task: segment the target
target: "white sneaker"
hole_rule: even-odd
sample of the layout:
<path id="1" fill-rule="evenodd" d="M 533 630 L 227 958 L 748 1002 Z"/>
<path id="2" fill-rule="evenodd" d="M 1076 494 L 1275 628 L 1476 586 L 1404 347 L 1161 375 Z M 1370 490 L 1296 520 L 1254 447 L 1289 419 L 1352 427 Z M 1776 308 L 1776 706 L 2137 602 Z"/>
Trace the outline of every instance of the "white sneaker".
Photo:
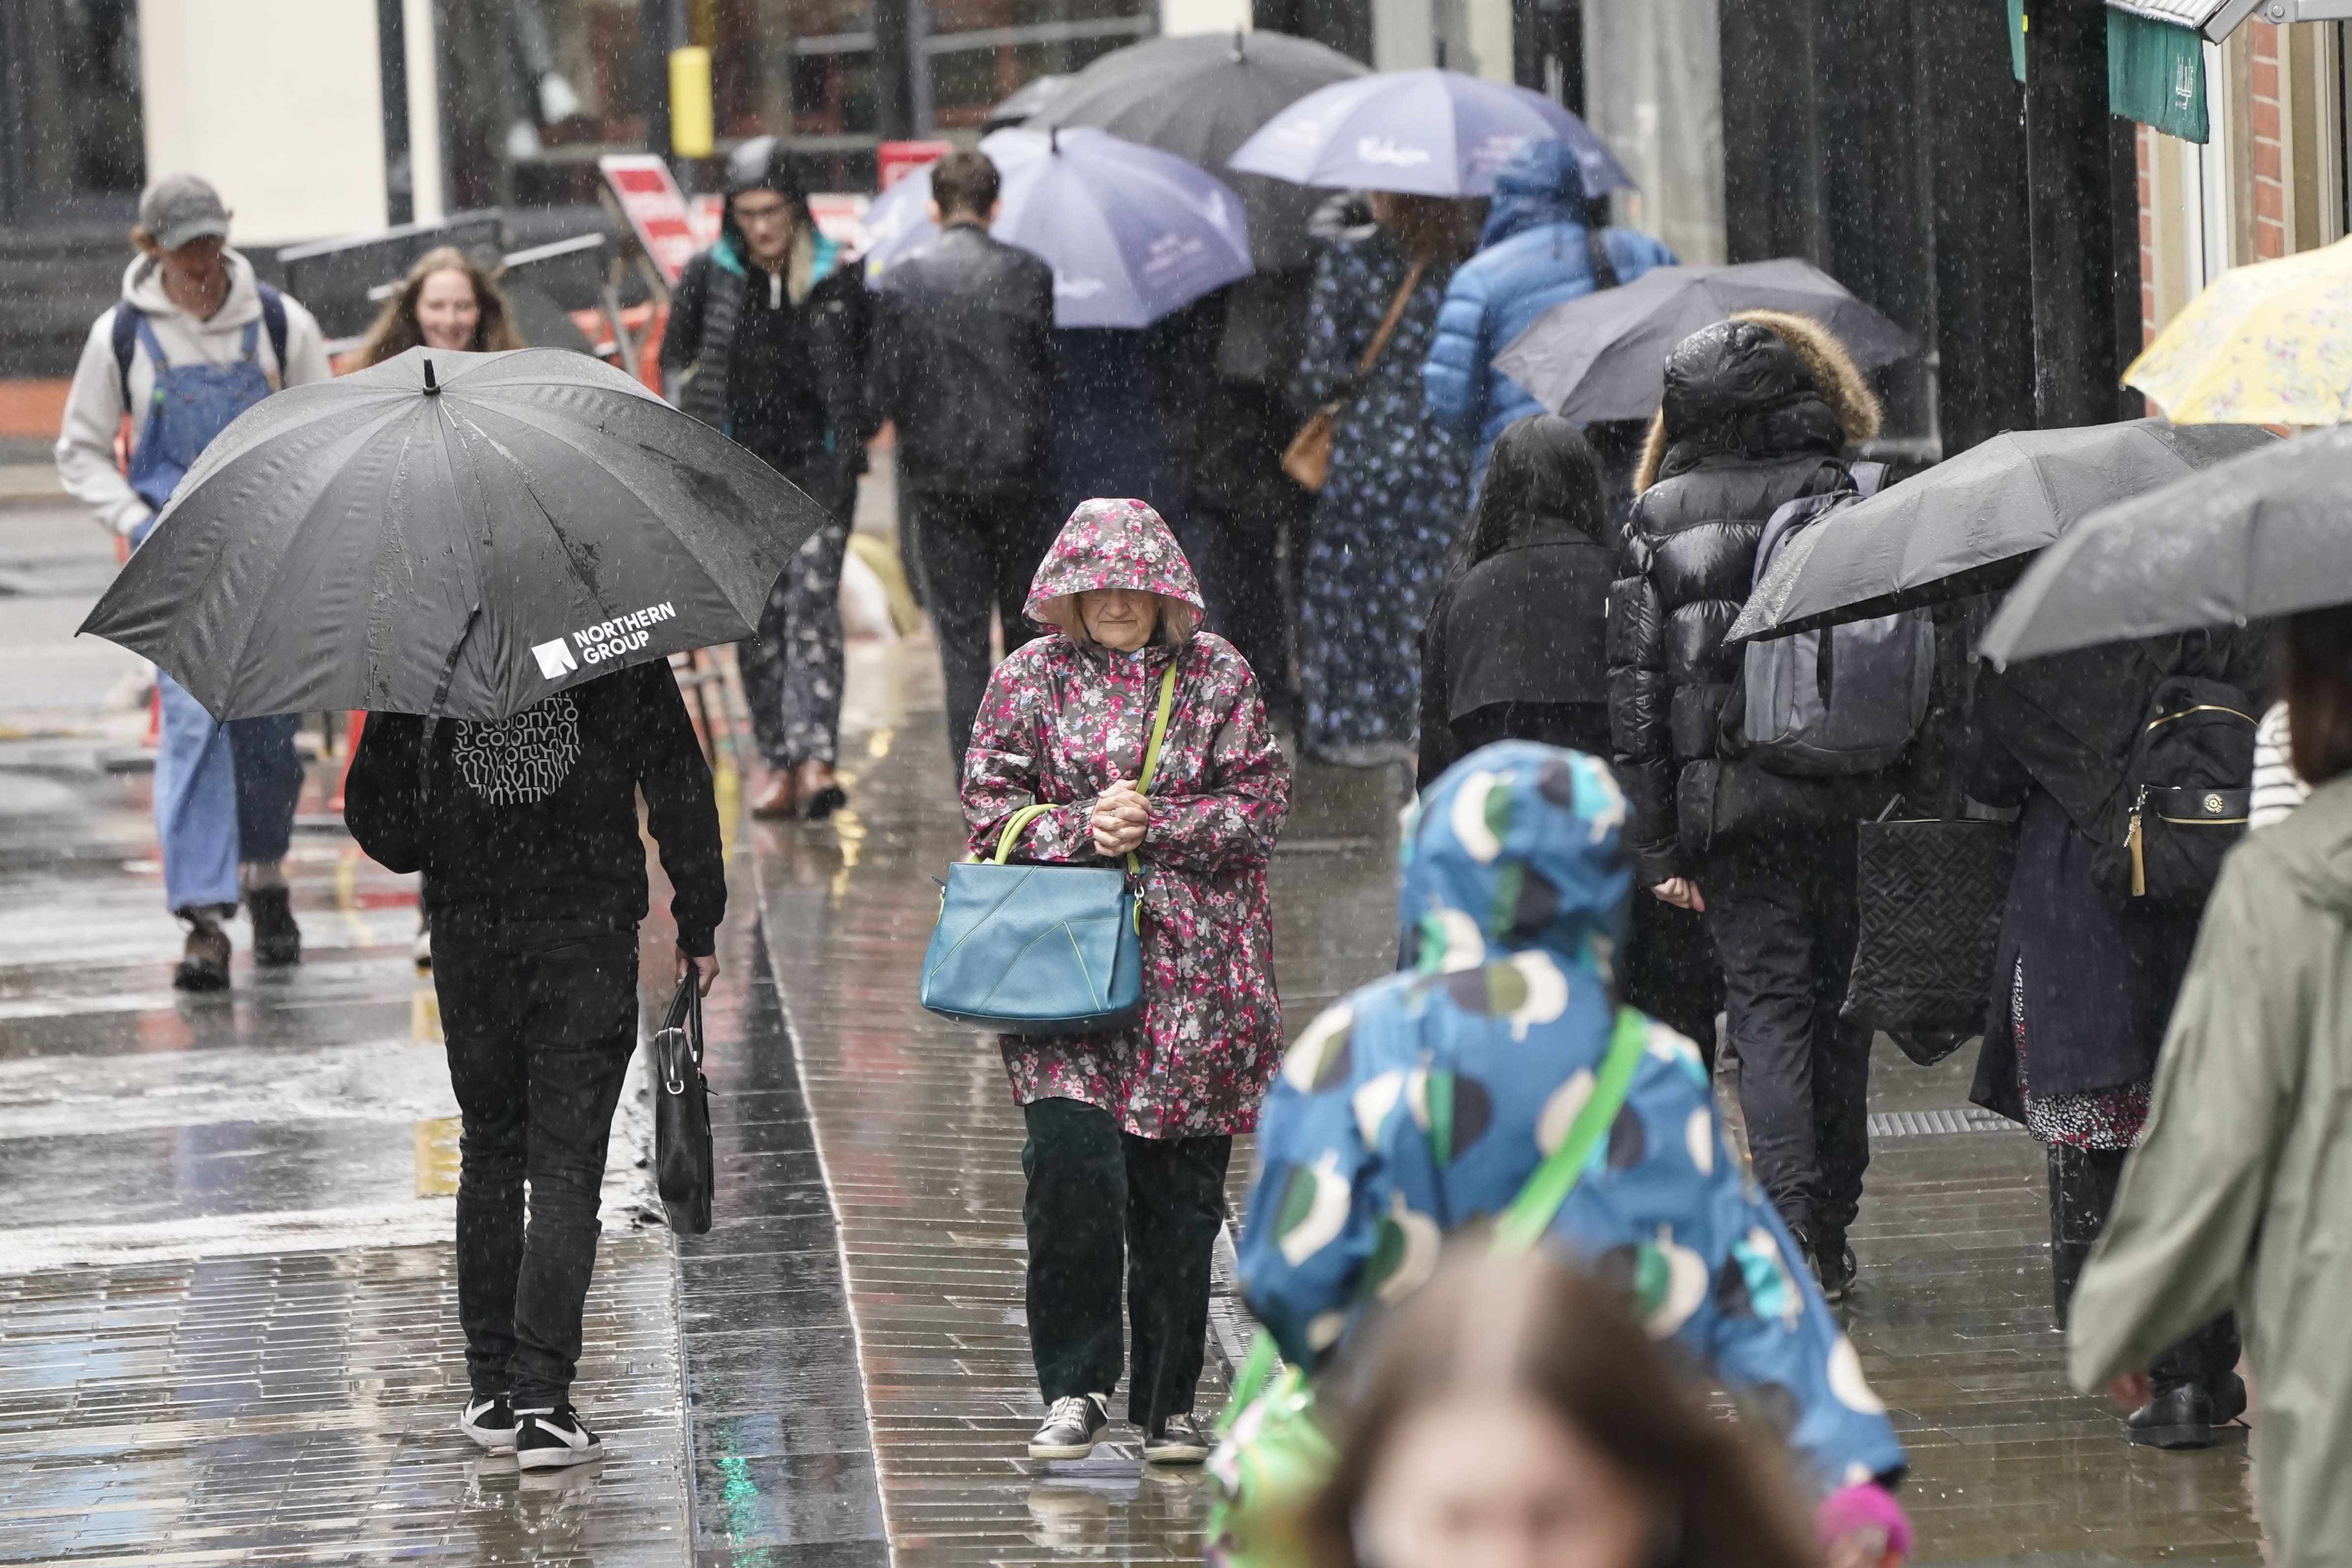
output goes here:
<path id="1" fill-rule="evenodd" d="M 1106 1395 L 1088 1394 L 1064 1397 L 1055 1401 L 1028 1444 L 1029 1458 L 1044 1460 L 1068 1460 L 1083 1458 L 1090 1454 L 1108 1425 Z"/>

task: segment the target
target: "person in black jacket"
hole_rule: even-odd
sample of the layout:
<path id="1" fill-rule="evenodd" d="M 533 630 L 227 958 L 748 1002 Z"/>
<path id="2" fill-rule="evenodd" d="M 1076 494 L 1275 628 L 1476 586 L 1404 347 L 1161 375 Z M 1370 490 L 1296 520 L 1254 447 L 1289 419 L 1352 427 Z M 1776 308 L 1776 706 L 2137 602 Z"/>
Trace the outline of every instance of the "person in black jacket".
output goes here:
<path id="1" fill-rule="evenodd" d="M 346 824 L 364 851 L 394 872 L 420 871 L 435 941 L 435 981 L 463 1135 L 457 1213 L 459 1305 L 471 1390 L 460 1428 L 489 1452 L 514 1452 L 522 1468 L 566 1467 L 598 1456 L 600 1442 L 569 1404 L 599 1229 L 597 1215 L 609 1130 L 637 1030 L 638 924 L 649 889 L 635 802 L 640 789 L 671 887 L 680 981 L 693 973 L 705 992 L 718 972 L 713 936 L 727 905 L 723 859 L 710 776 L 667 665 L 654 661 L 575 686 L 495 723 L 372 714 L 345 782 Z"/>
<path id="2" fill-rule="evenodd" d="M 876 345 L 869 378 L 870 403 L 877 416 L 897 424 L 898 484 L 941 657 L 950 735 L 959 771 L 990 670 L 990 611 L 999 613 L 1007 653 L 1036 635 L 1023 614 L 1032 577 L 1058 528 L 1054 486 L 1052 269 L 1041 258 L 989 237 L 998 204 L 999 173 L 984 153 L 959 148 L 931 165 L 932 216 L 942 230 L 939 238 L 890 266 L 880 278 Z"/>
<path id="3" fill-rule="evenodd" d="M 1763 525 L 1786 502 L 1852 488 L 1842 449 L 1876 435 L 1879 407 L 1854 364 L 1822 327 L 1808 319 L 1757 310 L 1698 331 L 1674 349 L 1642 466 L 1611 612 L 1611 720 L 1639 882 L 1664 902 L 1705 913 L 1724 972 L 1729 1043 L 1741 1062 L 1740 1091 L 1757 1175 L 1809 1254 L 1830 1298 L 1842 1297 L 1854 1268 L 1843 1236 L 1857 1209 L 1867 1153 L 1865 1101 L 1870 1031 L 1839 1021 L 1855 943 L 1854 821 L 1885 804 L 1879 780 L 1795 779 L 1740 758 L 1739 653 L 1722 639 L 1749 594 Z"/>
<path id="4" fill-rule="evenodd" d="M 1485 487 L 1468 519 L 1424 634 L 1417 784 L 1425 792 L 1453 763 L 1494 742 L 1519 738 L 1609 757 L 1607 602 L 1616 565 L 1599 458 L 1575 424 L 1549 414 L 1525 417 L 1506 427 L 1494 444 Z M 1634 905 L 1628 942 L 1616 965 L 1624 998 L 1697 1042 L 1711 1058 L 1723 984 L 1698 915 L 1651 899 Z"/>
<path id="5" fill-rule="evenodd" d="M 729 159 L 726 214 L 719 241 L 688 262 L 676 290 L 660 354 L 670 397 L 682 410 L 728 433 L 817 501 L 830 521 L 804 543 L 774 584 L 754 640 L 739 651 L 758 748 L 771 775 L 754 793 L 752 809 L 757 816 L 826 816 L 845 799 L 834 772 L 845 674 L 838 586 L 857 483 L 875 427 L 864 406 L 863 389 L 872 310 L 862 279 L 814 223 L 797 160 L 771 136 L 745 142 Z"/>

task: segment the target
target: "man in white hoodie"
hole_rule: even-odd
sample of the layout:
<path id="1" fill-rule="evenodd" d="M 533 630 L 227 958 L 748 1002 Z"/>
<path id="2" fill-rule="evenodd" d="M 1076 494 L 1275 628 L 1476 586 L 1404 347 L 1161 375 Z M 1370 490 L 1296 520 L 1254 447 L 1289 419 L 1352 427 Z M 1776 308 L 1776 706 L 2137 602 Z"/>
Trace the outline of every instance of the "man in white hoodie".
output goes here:
<path id="1" fill-rule="evenodd" d="M 211 185 L 191 174 L 160 179 L 143 194 L 121 300 L 94 323 L 73 380 L 56 458 L 65 488 L 136 548 L 203 447 L 243 411 L 281 386 L 327 379 L 331 373 L 319 324 L 299 304 L 257 280 L 249 261 L 226 246 L 230 215 Z M 227 984 L 230 942 L 221 924 L 243 899 L 252 919 L 257 960 L 278 964 L 299 962 L 300 947 L 282 868 L 303 773 L 291 743 L 297 715 L 215 722 L 174 680 L 158 671 L 163 719 L 153 794 L 168 905 L 189 931 L 173 984 L 185 990 L 216 990 Z M 129 472 L 118 468 L 114 443 L 128 414 Z"/>

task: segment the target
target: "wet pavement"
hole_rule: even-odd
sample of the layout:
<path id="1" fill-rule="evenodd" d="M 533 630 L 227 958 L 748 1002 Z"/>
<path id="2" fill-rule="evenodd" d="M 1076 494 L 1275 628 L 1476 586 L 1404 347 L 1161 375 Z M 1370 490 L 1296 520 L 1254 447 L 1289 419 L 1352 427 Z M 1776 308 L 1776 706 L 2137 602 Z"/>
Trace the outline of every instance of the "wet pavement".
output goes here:
<path id="1" fill-rule="evenodd" d="M 543 1486 L 478 1454 L 450 1426 L 464 1387 L 449 1254 L 453 1139 L 430 988 L 409 964 L 415 887 L 365 861 L 333 823 L 331 767 L 317 767 L 290 868 L 310 952 L 299 970 L 257 973 L 242 957 L 226 997 L 185 998 L 167 987 L 179 932 L 162 910 L 135 710 L 110 706 L 123 665 L 58 640 L 110 570 L 102 540 L 63 534 L 43 509 L 0 510 L 0 587 L 16 589 L 0 632 L 0 1563 L 378 1562 L 815 1564 L 1197 1561 L 1206 1507 L 1197 1477 L 1143 1467 L 1125 1424 L 1088 1462 L 1032 1465 L 1023 1444 L 1038 1414 L 1023 1319 L 1018 1116 L 992 1042 L 919 1011 L 912 980 L 937 905 L 932 878 L 961 847 L 929 644 L 853 645 L 844 766 L 853 806 L 826 826 L 754 826 L 737 838 L 724 974 L 709 1007 L 719 1189 L 714 1231 L 688 1239 L 631 1223 L 645 1181 L 618 1141 L 582 1372 L 582 1403 L 613 1450 L 600 1467 Z M 1852 1331 L 1910 1447 L 1923 1563 L 2251 1562 L 2258 1557 L 2242 1432 L 2202 1455 L 2128 1448 L 2114 1412 L 2067 1389 L 2049 1312 L 2041 1150 L 1965 1112 L 1970 1050 L 1924 1070 L 1883 1049 Z M 1278 973 L 1294 1033 L 1327 1001 L 1391 964 L 1395 776 L 1306 768 L 1275 871 Z M 647 925 L 647 1003 L 662 1000 L 667 932 Z M 1224 1356 L 1212 1353 L 1200 1412 L 1222 1401 Z M 1222 1346 L 1243 1331 L 1221 1301 Z"/>

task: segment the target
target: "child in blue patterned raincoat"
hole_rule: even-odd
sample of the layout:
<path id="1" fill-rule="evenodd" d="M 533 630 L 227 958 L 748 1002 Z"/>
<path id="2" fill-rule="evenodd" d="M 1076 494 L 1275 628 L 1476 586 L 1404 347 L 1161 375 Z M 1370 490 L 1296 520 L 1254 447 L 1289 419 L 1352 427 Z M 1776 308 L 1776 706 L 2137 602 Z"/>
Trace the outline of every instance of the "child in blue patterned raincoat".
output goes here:
<path id="1" fill-rule="evenodd" d="M 1612 1032 L 1610 955 L 1623 920 L 1631 876 L 1620 846 L 1624 804 L 1607 766 L 1591 756 L 1521 741 L 1486 746 L 1446 772 L 1406 826 L 1400 903 L 1411 967 L 1356 990 L 1320 1016 L 1293 1045 L 1265 1106 L 1240 1265 L 1247 1299 L 1292 1361 L 1311 1367 L 1340 1342 L 1362 1313 L 1407 1295 L 1430 1276 L 1444 1235 L 1503 1210 L 1566 1132 L 1591 1089 Z M 1661 1024 L 1649 1024 L 1648 1052 L 1604 1143 L 1554 1220 L 1548 1237 L 1630 1296 L 1653 1338 L 1673 1340 L 1784 1434 L 1826 1495 L 1820 1522 L 1831 1541 L 1864 1528 L 1907 1545 L 1907 1525 L 1885 1490 L 1906 1468 L 1906 1453 L 1780 1219 L 1727 1149 L 1697 1049 Z"/>

